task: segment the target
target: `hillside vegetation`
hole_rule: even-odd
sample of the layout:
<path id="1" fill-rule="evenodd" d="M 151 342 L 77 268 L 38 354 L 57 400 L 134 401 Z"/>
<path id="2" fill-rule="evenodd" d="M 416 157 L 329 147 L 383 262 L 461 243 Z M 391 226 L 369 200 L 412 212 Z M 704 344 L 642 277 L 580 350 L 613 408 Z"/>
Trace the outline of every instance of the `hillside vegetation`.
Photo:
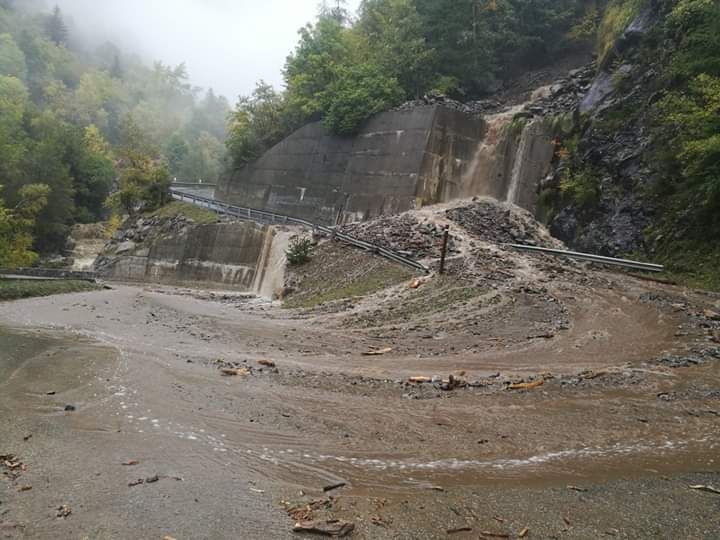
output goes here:
<path id="1" fill-rule="evenodd" d="M 59 8 L 47 13 L 28 0 L 3 0 L 0 4 L 0 195 L 0 265 L 31 264 L 38 253 L 56 253 L 63 248 L 71 224 L 97 221 L 107 216 L 107 205 L 122 213 L 165 203 L 166 187 L 171 178 L 215 180 L 222 168 L 228 102 L 209 91 L 202 97 L 189 83 L 184 65 L 173 67 L 157 63 L 150 67 L 109 43 L 91 51 L 78 41 Z M 120 189 L 107 201 L 114 185 Z"/>
<path id="2" fill-rule="evenodd" d="M 502 87 L 503 82 L 527 70 L 548 64 L 566 54 L 591 49 L 605 1 L 581 0 L 363 0 L 357 18 L 352 18 L 339 2 L 322 8 L 316 22 L 301 29 L 299 43 L 287 60 L 284 72 L 286 91 L 280 92 L 261 81 L 254 93 L 241 99 L 233 116 L 229 131 L 228 149 L 234 166 L 239 167 L 254 159 L 293 130 L 310 121 L 322 120 L 326 127 L 338 134 L 352 134 L 372 115 L 430 92 L 437 92 L 468 100 L 485 96 Z"/>
<path id="3" fill-rule="evenodd" d="M 631 254 L 665 263 L 673 273 L 693 284 L 720 287 L 720 146 L 720 6 L 714 0 L 613 0 L 605 13 L 598 42 L 601 71 L 612 77 L 613 91 L 598 110 L 591 111 L 579 121 L 573 134 L 563 142 L 556 181 L 543 194 L 542 200 L 550 203 L 550 222 L 554 233 L 565 241 L 582 249 L 611 254 Z M 623 34 L 629 22 L 644 14 L 645 28 L 641 35 Z"/>

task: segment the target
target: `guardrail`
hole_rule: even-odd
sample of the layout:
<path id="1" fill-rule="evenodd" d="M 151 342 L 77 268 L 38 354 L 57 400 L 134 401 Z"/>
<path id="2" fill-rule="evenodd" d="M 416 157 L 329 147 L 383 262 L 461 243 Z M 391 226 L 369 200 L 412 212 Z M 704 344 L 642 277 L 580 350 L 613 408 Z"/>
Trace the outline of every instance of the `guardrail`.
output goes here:
<path id="1" fill-rule="evenodd" d="M 41 268 L 0 268 L 0 276 L 6 277 L 10 276 L 15 277 L 22 277 L 35 279 L 68 280 L 97 281 L 97 274 L 93 272 L 65 270 L 63 269 Z"/>
<path id="2" fill-rule="evenodd" d="M 170 189 L 171 194 L 174 199 L 194 204 L 208 209 L 222 215 L 226 215 L 245 220 L 268 224 L 294 225 L 306 227 L 329 235 L 334 239 L 379 255 L 383 257 L 425 273 L 429 273 L 429 269 L 425 266 L 392 250 L 364 241 L 343 233 L 335 228 L 316 224 L 309 221 L 277 213 L 232 205 L 220 201 L 181 191 Z"/>
<path id="3" fill-rule="evenodd" d="M 207 183 L 187 182 L 183 182 L 177 181 L 179 182 L 172 182 L 170 187 L 188 187 L 211 188 L 216 188 L 218 184 L 212 183 Z"/>
<path id="4" fill-rule="evenodd" d="M 558 256 L 565 256 L 580 260 L 608 265 L 612 265 L 651 272 L 664 272 L 664 266 L 656 264 L 639 262 L 625 259 L 621 259 L 571 251 L 562 250 L 518 244 L 505 244 L 508 246 L 517 250 L 543 253 Z"/>

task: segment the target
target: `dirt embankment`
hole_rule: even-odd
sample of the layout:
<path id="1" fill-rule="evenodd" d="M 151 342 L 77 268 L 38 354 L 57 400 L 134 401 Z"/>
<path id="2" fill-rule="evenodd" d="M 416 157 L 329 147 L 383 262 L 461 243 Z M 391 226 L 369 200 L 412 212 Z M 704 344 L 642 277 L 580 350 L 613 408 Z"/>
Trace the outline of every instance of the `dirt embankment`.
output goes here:
<path id="1" fill-rule="evenodd" d="M 720 484 L 720 297 L 549 258 L 516 253 L 482 236 L 488 227 L 472 228 L 481 205 L 471 204 L 465 218 L 457 218 L 456 206 L 421 210 L 411 216 L 422 230 L 436 231 L 448 226 L 456 242 L 446 275 L 416 276 L 373 255 L 328 243 L 321 244 L 312 263 L 295 271 L 294 309 L 236 294 L 145 286 L 24 301 L 2 306 L 0 324 L 14 329 L 0 337 L 0 415 L 0 454 L 5 455 L 0 531 L 13 537 L 210 538 L 293 538 L 293 526 L 350 532 L 356 538 L 570 538 L 716 538 L 720 525 L 715 492 L 688 487 Z M 544 230 L 517 226 L 524 216 L 502 206 L 491 226 L 516 231 L 507 238 L 545 240 Z M 404 249 L 400 236 L 392 247 Z"/>

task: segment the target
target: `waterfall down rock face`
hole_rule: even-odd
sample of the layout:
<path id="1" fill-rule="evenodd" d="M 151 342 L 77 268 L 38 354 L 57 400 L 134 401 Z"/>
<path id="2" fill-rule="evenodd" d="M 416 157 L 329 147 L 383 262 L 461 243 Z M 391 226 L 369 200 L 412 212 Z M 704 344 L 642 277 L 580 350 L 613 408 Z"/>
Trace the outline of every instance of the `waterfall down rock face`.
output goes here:
<path id="1" fill-rule="evenodd" d="M 461 197 L 480 196 L 488 196 L 515 204 L 533 212 L 536 208 L 538 185 L 550 170 L 555 150 L 551 120 L 541 117 L 517 117 L 525 107 L 525 103 L 485 118 L 488 128 L 485 137 L 478 146 L 471 166 L 464 179 Z"/>

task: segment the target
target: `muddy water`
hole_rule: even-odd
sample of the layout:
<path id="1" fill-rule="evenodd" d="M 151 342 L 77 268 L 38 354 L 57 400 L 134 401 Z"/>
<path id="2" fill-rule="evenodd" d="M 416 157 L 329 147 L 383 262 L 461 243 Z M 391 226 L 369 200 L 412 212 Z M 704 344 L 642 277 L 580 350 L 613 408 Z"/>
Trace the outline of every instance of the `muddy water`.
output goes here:
<path id="1" fill-rule="evenodd" d="M 313 493 L 331 482 L 348 481 L 344 496 L 423 501 L 432 487 L 443 486 L 445 500 L 464 500 L 465 491 L 480 488 L 503 494 L 508 484 L 519 488 L 552 490 L 569 483 L 587 485 L 619 478 L 647 478 L 693 471 L 718 471 L 719 422 L 703 392 L 719 388 L 720 374 L 714 365 L 683 371 L 646 370 L 636 386 L 566 388 L 551 379 L 537 392 L 487 394 L 459 391 L 427 399 L 406 399 L 403 389 L 391 383 L 358 388 L 336 376 L 297 380 L 293 366 L 319 371 L 331 360 L 338 370 L 358 369 L 366 373 L 383 363 L 394 369 L 412 369 L 409 358 L 368 359 L 341 355 L 348 338 L 325 328 L 316 331 L 301 321 L 270 318 L 209 302 L 124 287 L 114 291 L 33 300 L 4 306 L 0 318 L 44 329 L 3 331 L 0 336 L 0 412 L 11 421 L 0 424 L 0 451 L 18 454 L 30 469 L 8 492 L 11 519 L 34 524 L 33 537 L 93 537 L 283 538 L 290 530 L 276 501 L 300 490 Z M 508 364 L 562 367 L 587 363 L 588 344 L 563 350 L 562 340 L 538 352 L 515 346 L 504 351 Z M 270 357 L 277 361 L 280 373 L 257 373 L 249 377 L 221 377 L 211 362 L 218 358 L 255 360 Z M 574 343 L 585 326 L 603 327 L 603 320 L 577 317 L 565 344 Z M 74 519 L 63 523 L 61 532 L 51 509 L 66 503 L 77 509 Z M 650 353 L 661 336 L 634 332 Z M 129 487 L 128 483 L 157 474 L 162 478 L 156 485 Z M 674 330 L 652 318 L 647 324 L 663 335 Z M 663 391 L 685 396 L 671 403 L 657 399 Z M 621 363 L 622 356 L 614 352 L 602 365 Z M 617 341 L 625 338 L 614 326 L 606 327 Z M 134 468 L 120 465 L 130 459 L 141 462 Z M 35 486 L 28 492 L 16 492 L 24 484 Z M 65 413 L 64 405 L 73 404 L 78 410 Z M 223 512 L 235 508 L 232 520 Z M 50 329 L 61 324 L 64 334 Z"/>

